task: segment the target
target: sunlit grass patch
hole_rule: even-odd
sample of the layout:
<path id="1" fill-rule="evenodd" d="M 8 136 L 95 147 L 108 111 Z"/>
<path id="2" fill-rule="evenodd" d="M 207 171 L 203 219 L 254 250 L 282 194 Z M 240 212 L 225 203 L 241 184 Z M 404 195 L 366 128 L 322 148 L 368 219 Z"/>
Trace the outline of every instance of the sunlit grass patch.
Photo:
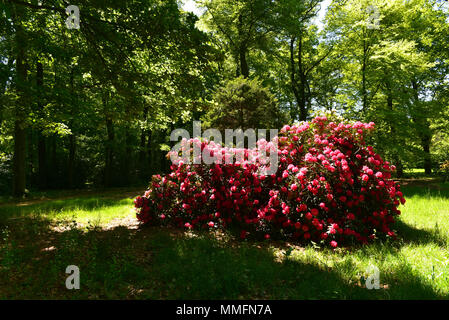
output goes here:
<path id="1" fill-rule="evenodd" d="M 26 205 L 6 205 L 0 206 L 0 219 L 4 220 L 8 218 L 19 219 L 17 218 L 33 217 L 41 219 L 48 219 L 54 221 L 71 221 L 83 225 L 90 224 L 96 226 L 103 226 L 115 219 L 120 219 L 134 215 L 132 203 L 132 199 L 127 198 L 111 199 L 98 196 L 93 196 L 70 199 L 54 200 Z"/>

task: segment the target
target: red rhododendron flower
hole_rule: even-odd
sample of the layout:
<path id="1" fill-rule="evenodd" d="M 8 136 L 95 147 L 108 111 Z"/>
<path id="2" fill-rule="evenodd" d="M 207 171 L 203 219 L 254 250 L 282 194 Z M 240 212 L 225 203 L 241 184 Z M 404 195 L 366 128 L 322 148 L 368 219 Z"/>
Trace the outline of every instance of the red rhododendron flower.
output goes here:
<path id="1" fill-rule="evenodd" d="M 298 126 L 284 126 L 278 137 L 271 141 L 259 140 L 256 149 L 241 149 L 224 147 L 213 141 L 194 139 L 181 141 L 187 149 L 197 145 L 210 156 L 221 156 L 222 160 L 243 154 L 243 161 L 231 163 L 193 164 L 177 161 L 170 166 L 171 172 L 165 176 L 153 175 L 148 191 L 134 200 L 137 218 L 141 223 L 156 225 L 161 224 L 194 229 L 217 226 L 240 231 L 240 238 L 245 239 L 248 235 L 281 238 L 298 241 L 326 243 L 332 247 L 356 241 L 364 244 L 375 239 L 388 237 L 395 238 L 396 234 L 391 228 L 400 212 L 397 207 L 405 201 L 399 185 L 391 179 L 395 167 L 382 159 L 365 141 L 365 135 L 374 129 L 374 123 L 335 123 L 324 117 L 317 117 L 310 122 L 306 122 Z M 279 159 L 276 173 L 267 176 L 262 174 L 266 165 L 260 156 L 271 151 L 277 152 Z M 249 161 L 251 155 L 257 161 Z"/>

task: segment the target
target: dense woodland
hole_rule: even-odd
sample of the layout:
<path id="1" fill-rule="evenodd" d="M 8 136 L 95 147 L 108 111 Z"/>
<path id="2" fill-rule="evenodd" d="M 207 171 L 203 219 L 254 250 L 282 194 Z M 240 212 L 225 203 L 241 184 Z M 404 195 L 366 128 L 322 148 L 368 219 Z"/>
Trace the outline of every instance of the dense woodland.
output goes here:
<path id="1" fill-rule="evenodd" d="M 343 118 L 377 123 L 377 129 L 370 142 L 378 152 L 397 166 L 399 177 L 404 168 L 425 168 L 426 173 L 433 173 L 449 156 L 449 13 L 447 1 L 419 0 L 334 0 L 329 4 L 323 23 L 316 18 L 323 3 L 317 0 L 197 0 L 197 6 L 205 12 L 199 17 L 183 10 L 182 2 L 174 0 L 78 0 L 74 4 L 80 8 L 80 29 L 69 29 L 66 25 L 68 2 L 57 0 L 2 0 L 0 16 L 0 193 L 20 196 L 29 191 L 36 190 L 145 185 L 152 174 L 167 171 L 170 164 L 165 155 L 174 143 L 170 141 L 170 132 L 177 127 L 192 130 L 192 120 L 201 120 L 204 128 L 279 128 L 284 124 L 307 120 L 315 115 L 330 112 Z"/>

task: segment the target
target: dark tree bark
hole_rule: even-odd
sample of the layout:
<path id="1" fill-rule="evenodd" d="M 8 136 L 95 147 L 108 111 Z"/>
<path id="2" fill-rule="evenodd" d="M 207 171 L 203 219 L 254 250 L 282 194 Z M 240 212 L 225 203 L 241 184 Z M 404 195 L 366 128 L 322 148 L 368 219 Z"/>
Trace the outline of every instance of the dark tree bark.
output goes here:
<path id="1" fill-rule="evenodd" d="M 105 118 L 107 134 L 107 140 L 105 144 L 105 161 L 104 184 L 106 186 L 112 186 L 112 179 L 114 160 L 114 147 L 115 139 L 114 124 L 112 119 L 108 111 L 108 101 L 107 96 L 103 96 L 103 104 L 105 112 Z"/>
<path id="2" fill-rule="evenodd" d="M 26 142 L 25 119 L 25 106 L 27 102 L 26 95 L 27 67 L 25 62 L 26 56 L 25 51 L 26 37 L 21 24 L 21 17 L 22 9 L 18 8 L 17 9 L 13 17 L 14 25 L 16 29 L 16 43 L 17 47 L 16 64 L 16 84 L 19 97 L 15 110 L 14 133 L 14 146 L 13 169 L 13 196 L 21 196 L 25 193 L 26 183 Z"/>
<path id="3" fill-rule="evenodd" d="M 39 180 L 38 184 L 41 189 L 47 189 L 47 161 L 46 140 L 44 135 L 43 135 L 41 130 L 39 130 L 38 135 L 38 176 Z M 38 92 L 38 112 L 42 112 L 44 106 L 43 101 L 43 86 L 44 82 L 43 71 L 43 66 L 41 62 L 37 62 L 36 67 L 36 80 Z"/>
<path id="4" fill-rule="evenodd" d="M 18 197 L 22 196 L 25 192 L 26 184 L 26 174 L 25 170 L 26 158 L 26 133 L 23 127 L 23 121 L 19 119 L 16 119 L 14 125 L 14 149 L 13 172 L 13 195 Z"/>
<path id="5" fill-rule="evenodd" d="M 412 86 L 414 93 L 414 99 L 415 104 L 413 107 L 415 110 L 418 109 L 418 112 L 414 112 L 415 114 L 419 114 L 419 116 L 414 115 L 413 120 L 418 127 L 418 132 L 420 139 L 420 143 L 422 148 L 424 152 L 424 165 L 425 173 L 429 175 L 432 173 L 432 163 L 431 158 L 430 147 L 432 139 L 432 134 L 430 128 L 430 124 L 428 118 L 424 116 L 424 112 L 419 112 L 419 110 L 421 103 L 419 99 L 418 89 L 418 85 L 417 81 L 413 80 L 412 82 Z"/>
<path id="6" fill-rule="evenodd" d="M 122 178 L 120 182 L 125 185 L 128 185 L 132 179 L 130 179 L 131 172 L 130 169 L 133 162 L 133 152 L 131 145 L 132 141 L 131 143 L 132 138 L 128 128 L 125 128 L 125 157 L 123 158 L 122 167 Z"/>
<path id="7" fill-rule="evenodd" d="M 143 130 L 142 128 L 140 137 L 139 156 L 139 167 L 140 167 L 139 171 L 142 175 L 146 170 L 147 166 L 147 155 L 146 148 L 147 134 L 146 130 Z"/>
<path id="8" fill-rule="evenodd" d="M 148 170 L 149 164 L 148 166 L 149 157 L 147 157 L 146 140 L 147 142 L 148 130 L 144 128 L 141 130 L 140 137 L 139 157 L 138 161 L 139 165 L 139 171 L 140 175 L 145 174 Z M 143 111 L 143 117 L 144 121 L 146 121 L 148 113 L 148 106 L 146 106 Z"/>
<path id="9" fill-rule="evenodd" d="M 153 173 L 154 171 L 154 162 L 153 151 L 152 146 L 153 134 L 152 130 L 148 130 L 147 150 L 148 158 L 148 168 L 150 173 Z"/>
<path id="10" fill-rule="evenodd" d="M 238 18 L 239 41 L 238 52 L 239 64 L 240 70 L 236 72 L 238 77 L 240 74 L 245 78 L 249 78 L 249 69 L 247 61 L 247 54 L 248 50 L 247 45 L 243 38 L 243 16 L 240 14 Z"/>
<path id="11" fill-rule="evenodd" d="M 50 160 L 51 166 L 50 165 L 51 170 L 48 171 L 48 177 L 50 181 L 49 185 L 52 185 L 53 188 L 60 184 L 60 182 L 58 179 L 59 164 L 57 154 L 57 142 L 58 136 L 54 134 L 53 134 L 50 139 L 50 146 L 49 144 L 50 149 L 51 161 Z"/>
<path id="12" fill-rule="evenodd" d="M 249 76 L 249 69 L 246 56 L 247 56 L 247 50 L 246 46 L 242 44 L 240 47 L 239 51 L 240 63 L 241 74 L 242 74 L 244 78 L 248 78 Z"/>
<path id="13" fill-rule="evenodd" d="M 430 175 L 432 172 L 432 164 L 430 151 L 431 137 L 430 135 L 424 134 L 422 138 L 421 139 L 421 143 L 423 150 L 425 154 L 424 159 L 424 164 L 425 174 L 426 174 Z"/>
<path id="14" fill-rule="evenodd" d="M 300 121 L 306 121 L 308 112 L 306 104 L 307 99 L 306 96 L 306 86 L 307 78 L 305 74 L 305 68 L 303 64 L 302 53 L 302 37 L 300 37 L 298 41 L 298 68 L 300 80 L 299 83 L 299 87 L 300 99 L 299 103 L 300 113 Z"/>
<path id="15" fill-rule="evenodd" d="M 401 160 L 397 152 L 395 150 L 393 156 L 394 163 L 396 167 L 396 173 L 398 178 L 401 178 L 403 175 L 403 165 Z M 393 109 L 393 94 L 390 86 L 388 82 L 385 84 L 387 91 L 387 105 L 388 109 L 392 111 Z M 396 135 L 396 130 L 395 126 L 391 123 L 390 124 L 390 128 L 392 136 L 395 137 Z"/>
<path id="16" fill-rule="evenodd" d="M 302 41 L 301 36 L 298 40 L 298 55 L 297 53 L 298 61 L 297 60 L 298 66 L 296 69 L 294 46 L 296 39 L 294 36 L 290 41 L 290 58 L 291 76 L 290 74 L 292 84 L 291 85 L 297 104 L 297 108 L 299 112 L 299 121 L 306 121 L 307 119 L 308 112 L 306 104 L 306 81 L 307 81 L 304 69 L 302 58 Z"/>
<path id="17" fill-rule="evenodd" d="M 363 51 L 362 66 L 361 70 L 362 74 L 362 108 L 363 112 L 366 112 L 367 108 L 367 97 L 366 80 L 366 76 L 367 58 L 368 46 L 365 39 L 364 41 L 363 39 Z"/>
<path id="18" fill-rule="evenodd" d="M 74 125 L 73 124 L 73 119 L 70 124 L 70 128 L 72 129 L 72 133 L 69 137 L 69 154 L 67 166 L 67 180 L 69 189 L 74 187 L 74 168 L 75 164 L 76 146 L 76 137 L 75 133 L 73 129 Z M 70 90 L 72 99 L 71 112 L 73 118 L 74 116 L 74 101 L 73 97 L 75 97 L 74 82 L 74 70 L 72 67 L 70 77 Z"/>
<path id="19" fill-rule="evenodd" d="M 294 56 L 294 47 L 295 39 L 294 37 L 290 39 L 290 67 L 291 71 L 290 75 L 291 83 L 291 87 L 294 94 L 297 105 L 297 109 L 298 108 L 300 99 L 300 96 L 297 88 L 296 81 L 296 74 Z M 297 113 L 295 109 L 296 108 L 291 108 L 291 119 L 295 119 Z"/>
<path id="20" fill-rule="evenodd" d="M 114 139 L 115 141 L 114 125 L 112 119 L 108 117 L 106 120 L 107 135 L 106 152 L 105 174 L 105 186 L 111 186 L 112 182 L 112 178 L 114 155 L 113 149 Z"/>
<path id="21" fill-rule="evenodd" d="M 74 167 L 75 163 L 76 145 L 76 138 L 73 133 L 69 136 L 69 147 L 68 168 L 68 187 L 73 189 L 75 185 L 74 180 Z"/>

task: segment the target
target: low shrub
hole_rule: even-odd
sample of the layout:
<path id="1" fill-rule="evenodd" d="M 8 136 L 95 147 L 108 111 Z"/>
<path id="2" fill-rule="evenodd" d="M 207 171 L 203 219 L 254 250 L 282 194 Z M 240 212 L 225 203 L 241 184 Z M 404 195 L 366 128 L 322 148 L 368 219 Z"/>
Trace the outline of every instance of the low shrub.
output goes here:
<path id="1" fill-rule="evenodd" d="M 195 139 L 184 141 L 191 148 L 195 143 L 208 155 L 217 157 L 217 161 L 209 165 L 175 162 L 171 167 L 172 172 L 166 176 L 153 175 L 149 190 L 134 200 L 138 220 L 145 224 L 156 225 L 162 224 L 194 229 L 226 228 L 238 232 L 242 238 L 250 237 L 271 238 L 320 243 L 336 247 L 343 244 L 358 242 L 365 244 L 377 238 L 397 237 L 391 227 L 399 213 L 398 206 L 405 201 L 399 185 L 390 178 L 395 167 L 382 159 L 365 141 L 366 134 L 374 129 L 374 123 L 335 123 L 324 117 L 317 117 L 311 121 L 297 126 L 284 126 L 277 137 L 269 142 L 262 140 L 258 141 L 258 150 L 224 148 L 212 142 Z M 267 165 L 259 159 L 259 155 L 273 149 L 279 154 L 278 169 L 275 174 L 264 175 L 262 169 Z M 240 152 L 245 154 L 244 161 L 221 165 L 218 156 L 232 156 Z M 257 161 L 248 161 L 250 156 L 255 156 Z"/>

